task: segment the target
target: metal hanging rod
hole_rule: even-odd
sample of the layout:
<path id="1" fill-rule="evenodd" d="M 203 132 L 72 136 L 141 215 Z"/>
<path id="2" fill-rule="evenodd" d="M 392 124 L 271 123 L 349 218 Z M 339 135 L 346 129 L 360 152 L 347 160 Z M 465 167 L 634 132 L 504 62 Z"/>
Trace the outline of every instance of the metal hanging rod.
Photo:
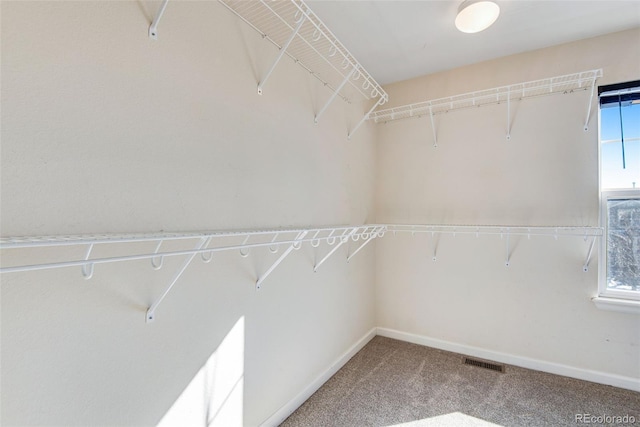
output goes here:
<path id="1" fill-rule="evenodd" d="M 436 99 L 375 111 L 369 115 L 369 119 L 377 123 L 383 123 L 403 119 L 435 115 L 457 110 L 477 107 L 505 102 L 509 105 L 511 101 L 554 94 L 564 94 L 582 91 L 591 91 L 585 127 L 589 120 L 591 109 L 591 103 L 596 80 L 602 76 L 602 69 L 597 69 L 532 81 L 520 83 Z M 507 136 L 509 136 L 510 125 L 508 116 Z"/>
<path id="2" fill-rule="evenodd" d="M 337 38 L 302 0 L 261 0 L 257 1 L 235 0 L 220 0 L 220 2 L 251 27 L 261 34 L 263 38 L 274 44 L 280 51 L 271 66 L 258 83 L 258 93 L 262 94 L 265 83 L 285 54 L 308 71 L 334 93 L 321 110 L 314 117 L 315 123 L 336 96 L 350 103 L 355 96 L 367 100 L 377 100 L 374 106 L 348 134 L 350 138 L 360 125 L 368 118 L 371 111 L 388 100 L 388 95 Z"/>

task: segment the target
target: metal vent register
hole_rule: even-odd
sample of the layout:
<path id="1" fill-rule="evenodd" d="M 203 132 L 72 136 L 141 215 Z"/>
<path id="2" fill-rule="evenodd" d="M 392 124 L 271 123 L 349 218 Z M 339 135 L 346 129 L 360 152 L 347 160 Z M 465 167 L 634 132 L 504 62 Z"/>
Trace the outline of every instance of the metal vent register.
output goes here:
<path id="1" fill-rule="evenodd" d="M 499 364 L 478 359 L 471 358 L 465 356 L 463 364 L 477 367 L 491 370 L 503 373 L 505 372 L 505 365 Z"/>

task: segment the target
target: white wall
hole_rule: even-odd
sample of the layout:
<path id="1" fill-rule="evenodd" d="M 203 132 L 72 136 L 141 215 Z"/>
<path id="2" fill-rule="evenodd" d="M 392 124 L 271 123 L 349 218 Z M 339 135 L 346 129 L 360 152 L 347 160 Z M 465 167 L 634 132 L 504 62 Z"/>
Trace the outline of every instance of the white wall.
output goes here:
<path id="1" fill-rule="evenodd" d="M 514 107 L 512 141 L 504 141 L 504 105 L 437 117 L 439 148 L 432 150 L 430 125 L 422 119 L 361 128 L 350 142 L 345 135 L 364 108 L 335 101 L 317 126 L 312 119 L 329 95 L 318 82 L 286 58 L 278 67 L 259 97 L 255 86 L 277 51 L 217 2 L 170 2 L 156 43 L 147 38 L 147 27 L 159 3 L 98 1 L 94 2 L 2 2 L 2 65 L 1 226 L 3 235 L 179 231 L 374 222 L 424 222 L 594 225 L 597 220 L 597 157 L 595 115 L 588 133 L 581 131 L 587 102 L 585 93 L 526 101 Z M 145 309 L 161 294 L 181 260 L 167 260 L 164 268 L 154 272 L 146 261 L 98 267 L 91 282 L 83 280 L 77 268 L 3 275 L 1 289 L 2 425 L 144 425 L 169 424 L 184 399 L 204 399 L 194 404 L 201 422 L 259 424 L 303 389 L 374 325 L 498 351 L 638 378 L 639 318 L 596 310 L 588 299 L 596 290 L 596 271 L 580 271 L 587 248 L 583 242 L 516 239 L 510 268 L 503 267 L 503 241 L 442 236 L 436 264 L 430 261 L 432 240 L 388 237 L 362 251 L 348 266 L 338 254 L 313 275 L 310 268 L 321 253 L 307 247 L 291 255 L 255 293 L 254 280 L 274 259 L 259 250 L 246 259 L 230 253 L 218 255 L 212 264 L 194 263 L 158 310 L 154 324 L 144 324 Z M 638 78 L 637 30 L 484 63 L 389 86 L 393 105 L 593 68 L 604 68 L 603 84 Z"/>
<path id="2" fill-rule="evenodd" d="M 367 107 L 334 101 L 316 126 L 312 118 L 331 94 L 314 78 L 286 57 L 278 66 L 259 97 L 256 92 L 257 82 L 270 66 L 278 51 L 217 2 L 170 2 L 154 43 L 146 34 L 159 2 L 2 2 L 2 90 L 1 223 L 3 236 L 90 233 L 154 232 L 344 224 L 360 224 L 373 221 L 375 153 L 372 124 L 363 126 L 349 142 L 345 136 Z M 328 248 L 296 250 L 256 292 L 255 280 L 275 259 L 266 251 L 255 250 L 247 259 L 234 254 L 218 254 L 210 265 L 195 261 L 159 308 L 153 325 L 144 323 L 145 309 L 162 294 L 182 260 L 166 260 L 163 269 L 154 272 L 146 261 L 97 266 L 93 280 L 85 281 L 77 268 L 2 275 L 2 425 L 156 425 L 193 379 L 199 391 L 184 392 L 210 401 L 198 419 L 215 418 L 222 397 L 229 395 L 236 413 L 224 417 L 257 426 L 298 393 L 374 326 L 372 244 L 346 265 L 343 249 L 313 274 L 312 265 Z M 218 388 L 209 384 L 227 371 L 241 376 L 225 379 Z M 83 256 L 81 249 L 55 255 Z M 229 381 L 239 381 L 232 394 Z M 227 370 L 228 360 L 240 361 Z"/>
<path id="3" fill-rule="evenodd" d="M 510 266 L 505 268 L 506 242 L 498 237 L 425 236 L 385 238 L 376 244 L 376 309 L 378 326 L 484 350 L 636 379 L 640 378 L 640 316 L 601 311 L 589 300 L 597 291 L 597 253 L 587 274 L 581 270 L 589 248 L 581 238 L 511 238 L 512 252 Z M 439 148 L 433 148 L 429 117 L 379 124 L 376 221 L 405 223 L 576 226 L 598 226 L 598 120 L 595 100 L 588 132 L 583 131 L 589 96 L 588 91 L 523 100 L 512 104 L 511 140 L 506 141 L 506 105 L 496 105 L 435 116 Z M 637 79 L 640 74 L 640 30 L 632 30 L 491 61 L 387 86 L 390 97 L 390 107 L 488 88 L 599 68 L 605 73 L 598 85 Z M 430 261 L 437 240 L 438 260 Z"/>

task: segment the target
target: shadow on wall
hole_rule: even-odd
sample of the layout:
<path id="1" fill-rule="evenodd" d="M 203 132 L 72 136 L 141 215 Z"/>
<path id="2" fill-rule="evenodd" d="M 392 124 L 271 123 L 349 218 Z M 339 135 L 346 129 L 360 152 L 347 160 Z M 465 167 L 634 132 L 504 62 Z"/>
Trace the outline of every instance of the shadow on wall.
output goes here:
<path id="1" fill-rule="evenodd" d="M 231 427 L 243 425 L 244 350 L 245 344 L 245 320 L 243 315 L 225 337 L 217 350 L 213 353 L 158 424 L 158 427 L 201 426 L 212 426 Z"/>

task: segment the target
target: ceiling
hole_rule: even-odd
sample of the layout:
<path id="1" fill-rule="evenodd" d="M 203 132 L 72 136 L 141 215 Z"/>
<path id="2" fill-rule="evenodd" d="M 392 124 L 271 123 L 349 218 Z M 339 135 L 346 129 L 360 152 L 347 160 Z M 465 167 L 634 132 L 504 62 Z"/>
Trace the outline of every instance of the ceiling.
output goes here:
<path id="1" fill-rule="evenodd" d="M 607 0 L 593 1 L 571 0 L 496 0 L 501 9 L 500 16 L 494 25 L 485 31 L 475 34 L 460 33 L 454 26 L 454 20 L 461 0 L 397 0 L 393 1 L 349 0 L 307 0 L 307 4 L 347 48 L 370 74 L 382 85 L 496 58 L 640 26 L 640 0 Z"/>

